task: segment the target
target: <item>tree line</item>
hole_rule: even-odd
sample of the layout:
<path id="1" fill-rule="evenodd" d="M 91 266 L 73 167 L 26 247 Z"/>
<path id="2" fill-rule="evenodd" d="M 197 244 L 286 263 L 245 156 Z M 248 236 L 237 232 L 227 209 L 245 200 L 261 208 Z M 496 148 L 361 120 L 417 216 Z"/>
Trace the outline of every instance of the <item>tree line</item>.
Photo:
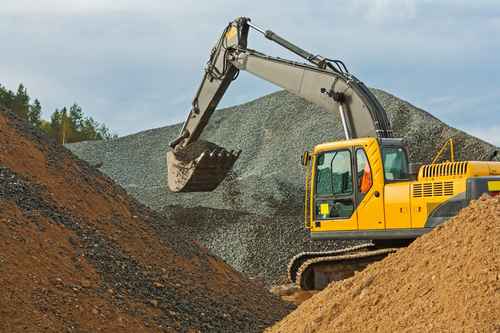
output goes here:
<path id="1" fill-rule="evenodd" d="M 98 122 L 91 117 L 85 116 L 81 107 L 75 103 L 68 107 L 57 109 L 53 112 L 48 120 L 42 118 L 42 107 L 38 99 L 32 100 L 23 84 L 19 84 L 16 92 L 11 91 L 0 85 L 0 104 L 14 112 L 18 116 L 24 119 L 34 126 L 41 130 L 61 144 L 92 140 L 106 140 L 117 136 L 112 134 L 107 126 Z"/>

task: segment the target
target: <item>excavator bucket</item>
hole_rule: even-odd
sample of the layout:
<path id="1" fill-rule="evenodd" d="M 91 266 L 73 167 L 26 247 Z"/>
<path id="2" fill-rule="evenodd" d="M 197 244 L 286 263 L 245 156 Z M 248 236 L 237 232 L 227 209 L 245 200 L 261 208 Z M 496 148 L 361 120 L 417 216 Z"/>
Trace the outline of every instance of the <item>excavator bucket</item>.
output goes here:
<path id="1" fill-rule="evenodd" d="M 172 150 L 167 152 L 168 184 L 169 189 L 173 192 L 204 192 L 213 191 L 225 178 L 240 155 L 241 151 L 229 151 L 213 143 L 199 140 L 192 143 L 181 150 Z"/>

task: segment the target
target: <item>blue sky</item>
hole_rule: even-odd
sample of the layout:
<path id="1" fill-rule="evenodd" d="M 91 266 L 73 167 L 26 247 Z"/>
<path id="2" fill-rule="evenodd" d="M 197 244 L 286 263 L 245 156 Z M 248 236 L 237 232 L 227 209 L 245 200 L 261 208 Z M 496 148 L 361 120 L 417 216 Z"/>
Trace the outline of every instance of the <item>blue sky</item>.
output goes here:
<path id="1" fill-rule="evenodd" d="M 499 1 L 417 0 L 285 1 L 244 1 L 96 0 L 3 0 L 0 9 L 0 40 L 2 47 L 0 67 L 0 83 L 13 90 L 21 82 L 27 86 L 31 95 L 39 98 L 47 114 L 53 109 L 76 102 L 82 106 L 85 112 L 104 122 L 121 135 L 183 121 L 189 109 L 211 47 L 229 21 L 238 16 L 250 16 L 255 24 L 273 30 L 313 53 L 344 60 L 352 72 L 368 85 L 386 90 L 426 110 L 446 122 L 500 146 L 500 5 Z M 220 106 L 239 104 L 276 90 L 272 85 L 243 73 L 229 89 Z M 290 56 L 258 35 L 253 35 L 249 46 L 273 55 Z"/>

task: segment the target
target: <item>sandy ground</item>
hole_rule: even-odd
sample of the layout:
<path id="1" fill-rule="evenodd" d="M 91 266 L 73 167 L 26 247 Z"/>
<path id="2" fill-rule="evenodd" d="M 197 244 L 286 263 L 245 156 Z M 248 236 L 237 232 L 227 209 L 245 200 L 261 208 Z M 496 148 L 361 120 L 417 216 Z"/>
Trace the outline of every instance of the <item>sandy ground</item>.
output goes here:
<path id="1" fill-rule="evenodd" d="M 500 260 L 498 248 L 500 241 L 500 197 L 482 197 L 463 210 L 455 218 L 413 242 L 410 246 L 369 267 L 348 280 L 333 284 L 304 302 L 293 312 L 266 332 L 286 332 L 500 332 Z"/>

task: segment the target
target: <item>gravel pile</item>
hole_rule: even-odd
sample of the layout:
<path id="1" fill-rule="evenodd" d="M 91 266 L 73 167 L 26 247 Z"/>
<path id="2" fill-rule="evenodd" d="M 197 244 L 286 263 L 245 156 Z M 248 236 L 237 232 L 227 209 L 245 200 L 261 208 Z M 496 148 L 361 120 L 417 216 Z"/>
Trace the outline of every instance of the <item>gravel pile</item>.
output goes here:
<path id="1" fill-rule="evenodd" d="M 338 114 L 326 111 L 294 95 L 281 91 L 242 105 L 216 111 L 203 134 L 203 139 L 219 144 L 228 149 L 242 149 L 242 153 L 235 165 L 233 174 L 212 193 L 169 193 L 166 184 L 166 167 L 165 156 L 170 141 L 178 136 L 181 124 L 154 129 L 106 142 L 87 142 L 69 145 L 70 149 L 77 155 L 93 164 L 103 163 L 101 170 L 112 178 L 143 203 L 166 214 L 178 214 L 172 206 L 194 208 L 192 212 L 184 211 L 180 213 L 194 216 L 188 224 L 198 239 L 234 267 L 253 276 L 262 276 L 269 284 L 279 280 L 283 275 L 286 263 L 294 254 L 303 251 L 343 245 L 323 242 L 310 242 L 303 226 L 303 192 L 304 172 L 299 162 L 302 152 L 319 143 L 341 139 L 343 135 Z M 387 111 L 397 136 L 405 138 L 410 147 L 411 160 L 417 162 L 429 162 L 441 144 L 451 137 L 455 140 L 459 158 L 467 159 L 485 159 L 492 153 L 494 146 L 448 126 L 428 113 L 383 91 L 372 89 Z M 212 210 L 205 210 L 200 207 L 230 210 L 243 213 Z"/>
<path id="2" fill-rule="evenodd" d="M 178 206 L 166 207 L 162 212 L 170 220 L 179 221 L 186 228 L 190 235 L 209 248 L 212 253 L 221 257 L 234 268 L 245 273 L 252 278 L 269 286 L 287 283 L 286 270 L 289 260 L 299 252 L 304 251 L 322 250 L 342 248 L 354 244 L 354 241 L 311 241 L 298 216 L 275 215 L 270 217 L 256 214 L 223 209 L 216 209 L 203 207 L 183 208 Z"/>
<path id="3" fill-rule="evenodd" d="M 242 149 L 242 153 L 234 168 L 234 174 L 216 190 L 210 193 L 169 193 L 166 184 L 166 168 L 165 157 L 169 142 L 179 134 L 181 124 L 149 130 L 106 142 L 87 142 L 68 145 L 70 149 L 80 157 L 94 164 L 103 163 L 101 170 L 115 180 L 134 196 L 152 208 L 160 210 L 169 205 L 179 205 L 183 207 L 201 206 L 222 209 L 232 209 L 264 215 L 294 215 L 302 209 L 304 172 L 300 162 L 301 153 L 319 143 L 342 139 L 343 135 L 338 114 L 326 111 L 285 91 L 280 91 L 248 103 L 215 112 L 203 134 L 203 139 L 219 144 L 228 149 Z M 411 159 L 416 162 L 430 162 L 440 145 L 450 137 L 454 137 L 459 157 L 465 159 L 486 159 L 494 149 L 492 145 L 446 125 L 428 113 L 383 91 L 374 89 L 373 91 L 388 113 L 396 135 L 405 138 L 410 147 Z"/>
<path id="4" fill-rule="evenodd" d="M 0 332 L 99 332 L 257 332 L 289 313 L 290 307 L 207 251 L 188 235 L 183 227 L 139 203 L 109 178 L 75 157 L 72 153 L 51 141 L 7 111 L 0 111 L 0 286 Z"/>

